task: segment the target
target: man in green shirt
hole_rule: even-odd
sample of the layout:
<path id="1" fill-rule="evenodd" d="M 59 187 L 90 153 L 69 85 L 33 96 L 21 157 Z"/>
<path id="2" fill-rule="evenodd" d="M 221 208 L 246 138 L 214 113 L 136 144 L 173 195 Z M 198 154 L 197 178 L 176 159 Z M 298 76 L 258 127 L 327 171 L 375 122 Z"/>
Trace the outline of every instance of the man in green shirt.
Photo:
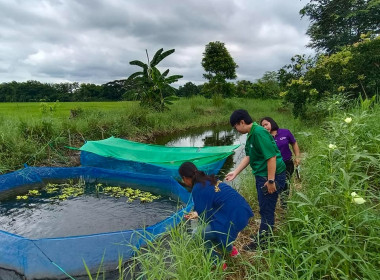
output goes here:
<path id="1" fill-rule="evenodd" d="M 241 109 L 233 112 L 230 118 L 230 123 L 239 133 L 244 134 L 248 133 L 245 149 L 246 156 L 244 157 L 235 170 L 226 175 L 226 181 L 232 181 L 245 168 L 250 165 L 255 178 L 261 217 L 261 222 L 259 232 L 258 241 L 254 240 L 243 248 L 247 250 L 255 250 L 259 242 L 263 244 L 264 237 L 270 233 L 274 225 L 275 210 L 279 193 L 284 188 L 286 177 L 286 166 L 282 159 L 281 154 L 273 138 L 266 129 L 254 122 L 249 114 L 246 110 Z"/>

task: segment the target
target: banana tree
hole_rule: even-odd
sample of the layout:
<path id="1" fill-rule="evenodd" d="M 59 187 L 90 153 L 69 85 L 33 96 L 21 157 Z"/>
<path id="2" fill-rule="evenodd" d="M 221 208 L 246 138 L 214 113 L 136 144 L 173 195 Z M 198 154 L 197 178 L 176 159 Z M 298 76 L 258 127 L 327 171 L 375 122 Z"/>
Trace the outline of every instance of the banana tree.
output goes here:
<path id="1" fill-rule="evenodd" d="M 140 105 L 152 108 L 158 111 L 162 111 L 168 109 L 168 105 L 172 104 L 172 101 L 176 99 L 175 94 L 176 89 L 169 84 L 176 82 L 184 76 L 180 75 L 176 75 L 168 76 L 170 70 L 168 69 L 162 73 L 158 70 L 157 65 L 165 58 L 174 52 L 174 49 L 169 50 L 164 52 L 162 48 L 155 53 L 153 60 L 149 61 L 149 56 L 147 50 L 146 51 L 148 63 L 146 63 L 136 60 L 130 62 L 131 65 L 141 66 L 142 70 L 134 73 L 127 78 L 130 80 L 134 80 L 138 86 L 137 91 L 140 101 Z"/>

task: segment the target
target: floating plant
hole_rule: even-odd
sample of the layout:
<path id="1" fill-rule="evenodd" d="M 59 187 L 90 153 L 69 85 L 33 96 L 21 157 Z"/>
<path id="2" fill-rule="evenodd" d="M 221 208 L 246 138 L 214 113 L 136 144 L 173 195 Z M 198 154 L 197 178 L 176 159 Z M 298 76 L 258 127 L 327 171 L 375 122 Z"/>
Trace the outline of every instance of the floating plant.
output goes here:
<path id="1" fill-rule="evenodd" d="M 143 203 L 151 202 L 156 199 L 158 199 L 162 196 L 154 195 L 149 192 L 138 190 L 140 189 L 133 189 L 129 187 L 109 186 L 104 186 L 100 183 L 95 185 L 95 191 L 98 196 L 101 193 L 107 196 L 118 198 L 125 197 L 127 198 L 127 202 L 131 202 L 138 199 Z M 49 199 L 54 201 L 59 200 L 63 201 L 68 199 L 77 197 L 83 195 L 85 192 L 86 185 L 83 179 L 79 179 L 78 183 L 74 183 L 71 179 L 68 183 L 58 184 L 49 183 L 41 190 L 46 192 L 46 194 L 52 195 Z M 30 197 L 37 197 L 43 194 L 38 190 L 29 190 L 26 195 L 21 195 L 16 197 L 17 200 L 26 200 Z"/>

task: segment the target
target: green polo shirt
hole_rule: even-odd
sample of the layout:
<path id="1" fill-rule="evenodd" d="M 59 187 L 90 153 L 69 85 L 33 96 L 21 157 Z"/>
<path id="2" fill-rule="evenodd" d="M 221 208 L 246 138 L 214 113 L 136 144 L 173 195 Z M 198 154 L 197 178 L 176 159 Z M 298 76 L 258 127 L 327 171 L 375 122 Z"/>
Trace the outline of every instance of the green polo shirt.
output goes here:
<path id="1" fill-rule="evenodd" d="M 285 162 L 283 162 L 281 154 L 272 136 L 266 129 L 259 125 L 254 121 L 252 127 L 248 134 L 246 142 L 245 151 L 246 155 L 250 157 L 250 165 L 252 169 L 252 174 L 259 176 L 267 177 L 267 160 L 276 155 L 276 174 L 281 173 L 286 170 Z"/>

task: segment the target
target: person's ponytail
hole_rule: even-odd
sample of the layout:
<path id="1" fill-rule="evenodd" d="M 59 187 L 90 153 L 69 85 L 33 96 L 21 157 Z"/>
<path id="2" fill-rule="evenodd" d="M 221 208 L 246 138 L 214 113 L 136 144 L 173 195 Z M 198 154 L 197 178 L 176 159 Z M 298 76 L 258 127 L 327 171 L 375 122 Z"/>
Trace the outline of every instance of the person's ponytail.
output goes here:
<path id="1" fill-rule="evenodd" d="M 193 184 L 198 183 L 202 183 L 203 186 L 208 180 L 213 185 L 215 185 L 218 181 L 215 175 L 208 175 L 204 172 L 200 170 L 198 170 L 196 166 L 193 163 L 189 162 L 184 162 L 180 167 L 179 169 L 179 173 L 181 177 L 187 177 L 192 179 Z"/>

